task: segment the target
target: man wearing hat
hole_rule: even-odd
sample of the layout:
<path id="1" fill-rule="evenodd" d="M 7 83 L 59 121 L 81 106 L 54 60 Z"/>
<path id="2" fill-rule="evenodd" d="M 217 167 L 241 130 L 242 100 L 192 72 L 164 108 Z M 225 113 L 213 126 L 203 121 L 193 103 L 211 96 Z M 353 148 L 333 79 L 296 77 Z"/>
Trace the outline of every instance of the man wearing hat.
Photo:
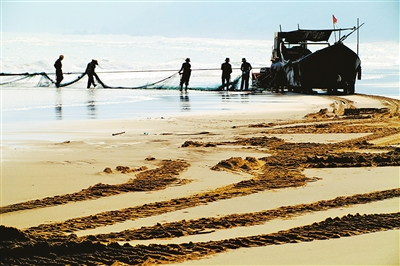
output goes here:
<path id="1" fill-rule="evenodd" d="M 272 61 L 271 68 L 272 82 L 272 90 L 274 90 L 278 93 L 280 89 L 283 93 L 287 82 L 286 79 L 286 74 L 283 66 L 281 62 L 279 57 L 274 57 L 270 60 Z"/>
<path id="2" fill-rule="evenodd" d="M 226 63 L 222 63 L 221 67 L 222 73 L 222 90 L 224 90 L 225 85 L 226 87 L 227 91 L 229 86 L 232 70 L 231 64 L 229 63 L 230 59 L 226 57 L 225 62 Z"/>
<path id="3" fill-rule="evenodd" d="M 187 92 L 187 88 L 188 86 L 191 73 L 191 66 L 189 62 L 190 62 L 190 58 L 186 58 L 185 62 L 183 63 L 181 68 L 179 71 L 179 75 L 183 75 L 181 76 L 180 85 L 180 90 L 182 93 L 183 85 L 184 83 L 185 85 L 185 92 Z"/>
<path id="4" fill-rule="evenodd" d="M 245 87 L 244 91 L 245 90 L 248 90 L 249 84 L 249 82 L 250 72 L 252 68 L 251 64 L 247 62 L 245 58 L 242 58 L 242 62 L 241 69 L 242 73 L 241 84 L 240 90 L 243 90 L 243 87 Z"/>
<path id="5" fill-rule="evenodd" d="M 88 75 L 88 79 L 87 88 L 91 88 L 89 87 L 93 84 L 94 87 L 96 87 L 96 84 L 94 82 L 95 69 L 98 64 L 97 60 L 93 59 L 92 60 L 90 63 L 88 63 L 85 73 Z"/>
<path id="6" fill-rule="evenodd" d="M 62 61 L 64 57 L 64 55 L 60 55 L 58 59 L 56 61 L 54 65 L 54 66 L 56 70 L 56 87 L 59 88 L 60 86 L 61 81 L 63 80 L 62 64 L 61 60 Z"/>

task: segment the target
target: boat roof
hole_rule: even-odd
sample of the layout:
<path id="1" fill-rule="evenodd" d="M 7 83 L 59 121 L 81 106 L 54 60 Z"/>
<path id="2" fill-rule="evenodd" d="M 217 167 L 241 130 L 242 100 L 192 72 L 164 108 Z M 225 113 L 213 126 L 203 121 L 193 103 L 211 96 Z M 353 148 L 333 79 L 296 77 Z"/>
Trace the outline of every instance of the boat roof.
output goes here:
<path id="1" fill-rule="evenodd" d="M 294 30 L 296 31 L 284 32 L 279 32 L 279 37 L 284 38 L 286 42 L 291 43 L 298 43 L 308 41 L 320 42 L 321 41 L 328 41 L 333 30 Z"/>

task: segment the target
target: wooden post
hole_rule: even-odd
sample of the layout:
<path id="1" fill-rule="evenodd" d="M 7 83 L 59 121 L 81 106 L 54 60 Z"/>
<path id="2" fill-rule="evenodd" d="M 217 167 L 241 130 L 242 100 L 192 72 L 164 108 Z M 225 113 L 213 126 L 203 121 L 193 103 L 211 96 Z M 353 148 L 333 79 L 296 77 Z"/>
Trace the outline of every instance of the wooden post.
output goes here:
<path id="1" fill-rule="evenodd" d="M 357 55 L 359 55 L 359 18 L 357 18 Z"/>

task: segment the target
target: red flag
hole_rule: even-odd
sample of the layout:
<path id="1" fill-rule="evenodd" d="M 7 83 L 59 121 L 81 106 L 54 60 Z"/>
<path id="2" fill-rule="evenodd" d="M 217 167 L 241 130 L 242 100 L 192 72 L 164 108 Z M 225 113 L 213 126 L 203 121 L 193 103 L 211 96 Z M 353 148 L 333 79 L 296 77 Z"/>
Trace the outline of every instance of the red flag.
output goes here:
<path id="1" fill-rule="evenodd" d="M 337 22 L 337 20 L 335 16 L 333 15 L 332 14 L 333 23 L 336 24 Z"/>

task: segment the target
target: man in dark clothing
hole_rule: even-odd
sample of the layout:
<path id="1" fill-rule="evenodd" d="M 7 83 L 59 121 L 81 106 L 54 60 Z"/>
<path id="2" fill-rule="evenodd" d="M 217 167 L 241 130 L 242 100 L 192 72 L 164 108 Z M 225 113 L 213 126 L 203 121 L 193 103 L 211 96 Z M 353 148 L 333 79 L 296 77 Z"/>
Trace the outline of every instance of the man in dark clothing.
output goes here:
<path id="1" fill-rule="evenodd" d="M 279 58 L 274 58 L 270 61 L 274 61 L 273 62 L 271 66 L 271 71 L 273 78 L 273 83 L 272 81 L 273 89 L 275 89 L 278 93 L 280 89 L 282 93 L 283 91 L 284 93 L 284 86 L 286 86 L 286 74 L 284 68 L 282 64 L 279 60 Z"/>
<path id="2" fill-rule="evenodd" d="M 226 63 L 222 63 L 221 67 L 222 73 L 222 90 L 224 90 L 225 85 L 228 91 L 228 89 L 231 76 L 232 70 L 231 64 L 229 63 L 230 59 L 226 57 L 225 62 Z"/>
<path id="3" fill-rule="evenodd" d="M 180 90 L 181 92 L 183 88 L 183 84 L 185 84 L 185 92 L 187 92 L 187 88 L 188 86 L 191 73 L 191 66 L 189 62 L 190 62 L 190 58 L 186 58 L 185 62 L 182 65 L 181 69 L 179 70 L 179 74 L 182 75 L 180 81 Z"/>
<path id="4" fill-rule="evenodd" d="M 88 76 L 88 79 L 87 88 L 91 88 L 89 87 L 93 84 L 94 87 L 96 87 L 96 84 L 94 82 L 95 69 L 98 64 L 97 60 L 91 59 L 93 60 L 89 63 L 88 64 L 85 72 Z"/>
<path id="5" fill-rule="evenodd" d="M 56 61 L 54 65 L 54 66 L 56 70 L 56 87 L 59 88 L 60 86 L 60 84 L 63 79 L 62 65 L 61 61 L 63 60 L 64 56 L 62 55 L 60 55 L 58 59 Z"/>
<path id="6" fill-rule="evenodd" d="M 243 89 L 244 86 L 246 91 L 247 89 L 248 91 L 249 83 L 250 72 L 252 68 L 251 64 L 247 62 L 245 58 L 243 58 L 242 61 L 241 69 L 242 73 L 242 77 L 240 90 L 244 90 Z"/>

